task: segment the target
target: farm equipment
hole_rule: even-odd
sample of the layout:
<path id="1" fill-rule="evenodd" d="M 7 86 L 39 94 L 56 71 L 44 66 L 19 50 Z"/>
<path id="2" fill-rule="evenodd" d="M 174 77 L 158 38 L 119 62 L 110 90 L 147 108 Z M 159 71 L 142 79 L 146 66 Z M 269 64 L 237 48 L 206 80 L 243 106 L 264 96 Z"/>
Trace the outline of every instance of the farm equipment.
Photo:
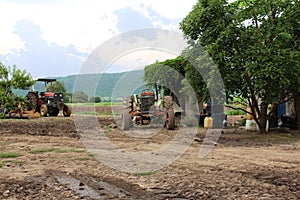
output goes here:
<path id="1" fill-rule="evenodd" d="M 124 98 L 124 102 L 122 113 L 122 119 L 121 130 L 128 130 L 134 123 L 138 125 L 146 125 L 150 124 L 152 120 L 158 117 L 162 117 L 164 126 L 168 129 L 171 130 L 175 128 L 175 114 L 173 106 L 173 101 L 172 96 L 164 96 L 163 107 L 161 107 L 161 101 L 158 94 L 155 95 L 154 90 L 146 89 L 141 92 L 141 96 L 139 98 L 137 94 Z"/>
<path id="2" fill-rule="evenodd" d="M 40 116 L 41 115 L 37 112 L 34 111 L 36 110 L 31 110 L 29 111 L 21 107 L 19 108 L 18 108 L 14 110 L 9 111 L 7 115 L 6 116 L 7 118 L 11 118 L 28 119 L 39 118 Z"/>
<path id="3" fill-rule="evenodd" d="M 63 110 L 63 115 L 68 118 L 71 114 L 71 108 L 65 104 L 63 98 L 63 94 L 58 92 L 54 92 L 54 89 L 52 83 L 56 81 L 56 79 L 47 79 L 43 78 L 45 79 L 37 79 L 37 81 L 40 81 L 45 83 L 45 91 L 43 92 L 34 91 L 34 88 L 33 90 L 28 92 L 27 97 L 28 101 L 27 106 L 27 110 L 34 110 L 40 113 L 41 116 L 46 117 L 47 115 L 52 116 L 56 116 L 59 114 L 60 110 Z M 46 87 L 49 82 L 50 84 L 50 92 L 46 92 Z"/>

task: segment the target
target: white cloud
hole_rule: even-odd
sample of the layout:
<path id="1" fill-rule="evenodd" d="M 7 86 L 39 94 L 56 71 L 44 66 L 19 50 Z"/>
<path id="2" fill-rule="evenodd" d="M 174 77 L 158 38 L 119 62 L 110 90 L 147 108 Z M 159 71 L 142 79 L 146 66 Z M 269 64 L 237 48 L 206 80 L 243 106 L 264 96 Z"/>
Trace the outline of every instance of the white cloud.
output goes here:
<path id="1" fill-rule="evenodd" d="M 19 49 L 25 47 L 21 40 L 13 33 L 13 28 L 16 22 L 20 20 L 27 19 L 40 26 L 42 33 L 42 37 L 49 43 L 55 43 L 62 46 L 67 46 L 73 43 L 77 49 L 85 52 L 89 52 L 102 42 L 112 37 L 113 35 L 118 33 L 116 26 L 117 22 L 117 18 L 112 12 L 121 8 L 129 7 L 146 15 L 148 14 L 145 8 L 150 7 L 163 16 L 167 18 L 181 18 L 188 14 L 196 0 L 182 1 L 176 2 L 169 0 L 162 1 L 158 0 L 127 1 L 121 0 L 104 1 L 90 0 L 85 1 L 81 0 L 68 0 L 60 1 L 60 3 L 48 1 L 37 3 L 31 3 L 35 1 L 8 1 L 0 0 L 0 23 L 2 31 L 0 41 L 2 48 L 0 53 L 8 52 L 13 48 Z M 175 25 L 164 25 L 157 21 L 155 23 L 170 29 L 174 29 Z"/>
<path id="2" fill-rule="evenodd" d="M 115 66 L 119 67 L 118 71 L 126 71 L 143 69 L 146 65 L 150 65 L 156 61 L 163 61 L 167 59 L 175 58 L 177 55 L 174 53 L 165 50 L 159 49 L 151 49 L 153 50 L 147 49 L 139 49 L 132 51 L 125 54 L 116 59 L 106 70 L 107 73 L 116 71 Z"/>
<path id="3" fill-rule="evenodd" d="M 152 27 L 178 31 L 178 22 L 190 12 L 197 0 L 188 0 L 176 2 L 169 0 L 113 0 L 109 1 L 89 0 L 45 0 L 41 1 L 31 0 L 0 0 L 0 24 L 1 28 L 0 37 L 0 61 L 8 65 L 15 64 L 21 68 L 25 69 L 36 76 L 64 75 L 77 73 L 80 67 L 87 55 L 100 45 L 122 31 L 129 31 L 135 29 Z M 156 60 L 156 59 L 163 60 L 174 56 L 163 53 L 159 54 L 151 52 L 139 55 L 129 55 L 121 59 L 115 64 L 120 67 L 121 63 L 130 69 L 134 66 L 147 65 Z M 16 31 L 16 24 L 21 21 L 25 21 L 28 26 L 23 26 Z M 45 66 L 41 70 L 41 63 Z"/>

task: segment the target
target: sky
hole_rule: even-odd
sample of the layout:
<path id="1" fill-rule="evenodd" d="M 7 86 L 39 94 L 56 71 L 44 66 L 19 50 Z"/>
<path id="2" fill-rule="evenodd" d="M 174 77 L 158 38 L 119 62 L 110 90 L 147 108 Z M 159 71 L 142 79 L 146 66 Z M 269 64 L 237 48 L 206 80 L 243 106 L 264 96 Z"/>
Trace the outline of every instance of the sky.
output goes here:
<path id="1" fill-rule="evenodd" d="M 119 34 L 134 30 L 145 28 L 159 28 L 179 32 L 179 22 L 191 11 L 197 0 L 174 1 L 172 0 L 112 0 L 108 1 L 98 0 L 0 0 L 0 24 L 1 28 L 0 39 L 0 62 L 8 66 L 16 65 L 19 69 L 24 69 L 31 74 L 34 78 L 54 76 L 64 76 L 78 73 L 83 64 L 90 54 L 101 44 Z M 175 55 L 166 52 L 150 51 L 136 52 L 127 55 L 114 62 L 114 66 L 106 72 L 118 72 L 125 69 L 130 70 L 130 66 L 142 66 L 153 63 L 157 60 L 162 61 L 166 59 L 175 57 Z"/>

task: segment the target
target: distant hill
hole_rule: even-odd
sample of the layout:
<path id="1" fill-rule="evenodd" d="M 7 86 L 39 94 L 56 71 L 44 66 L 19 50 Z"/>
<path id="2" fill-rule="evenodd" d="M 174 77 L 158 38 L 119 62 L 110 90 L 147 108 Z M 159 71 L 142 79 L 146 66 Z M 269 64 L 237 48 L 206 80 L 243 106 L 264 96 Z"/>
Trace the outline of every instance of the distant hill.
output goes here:
<path id="1" fill-rule="evenodd" d="M 89 74 L 71 75 L 63 77 L 47 77 L 50 78 L 55 78 L 60 81 L 64 83 L 65 86 L 68 93 L 73 93 L 73 91 L 82 91 L 91 97 L 95 96 L 106 97 L 110 97 L 113 95 L 114 97 L 121 96 L 126 96 L 130 93 L 139 93 L 146 88 L 144 81 L 143 83 L 144 70 L 138 70 L 136 71 L 125 72 L 119 73 L 113 73 L 93 74 Z M 44 84 L 38 81 L 34 86 L 34 90 L 39 91 L 44 91 Z M 14 92 L 23 96 L 27 94 L 27 91 L 18 90 Z"/>

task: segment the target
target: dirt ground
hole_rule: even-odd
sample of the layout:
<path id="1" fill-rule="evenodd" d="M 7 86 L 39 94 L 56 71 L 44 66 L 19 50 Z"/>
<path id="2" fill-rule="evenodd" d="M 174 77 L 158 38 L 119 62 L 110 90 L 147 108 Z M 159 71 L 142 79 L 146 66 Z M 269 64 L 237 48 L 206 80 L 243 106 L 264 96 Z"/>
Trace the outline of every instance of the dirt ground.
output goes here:
<path id="1" fill-rule="evenodd" d="M 27 120 L 11 119 L 0 120 L 0 199 L 153 199 L 300 199 L 300 131 L 284 129 L 274 130 L 266 135 L 262 135 L 255 132 L 248 132 L 239 128 L 232 128 L 224 129 L 216 145 L 210 154 L 203 158 L 199 158 L 198 154 L 204 137 L 205 129 L 200 129 L 193 142 L 183 156 L 171 164 L 157 171 L 151 172 L 129 173 L 116 170 L 95 159 L 93 155 L 87 151 L 74 124 L 74 118 L 65 118 L 60 116 Z M 99 123 L 105 130 L 108 137 L 115 143 L 122 147 L 129 149 L 135 147 L 135 151 L 141 151 L 148 148 L 157 147 L 172 139 L 176 135 L 177 130 L 169 131 L 164 129 L 158 134 L 151 138 L 137 138 L 130 137 L 114 126 L 114 119 L 108 115 L 109 108 L 97 108 L 99 112 L 105 112 L 105 116 L 97 116 Z"/>

